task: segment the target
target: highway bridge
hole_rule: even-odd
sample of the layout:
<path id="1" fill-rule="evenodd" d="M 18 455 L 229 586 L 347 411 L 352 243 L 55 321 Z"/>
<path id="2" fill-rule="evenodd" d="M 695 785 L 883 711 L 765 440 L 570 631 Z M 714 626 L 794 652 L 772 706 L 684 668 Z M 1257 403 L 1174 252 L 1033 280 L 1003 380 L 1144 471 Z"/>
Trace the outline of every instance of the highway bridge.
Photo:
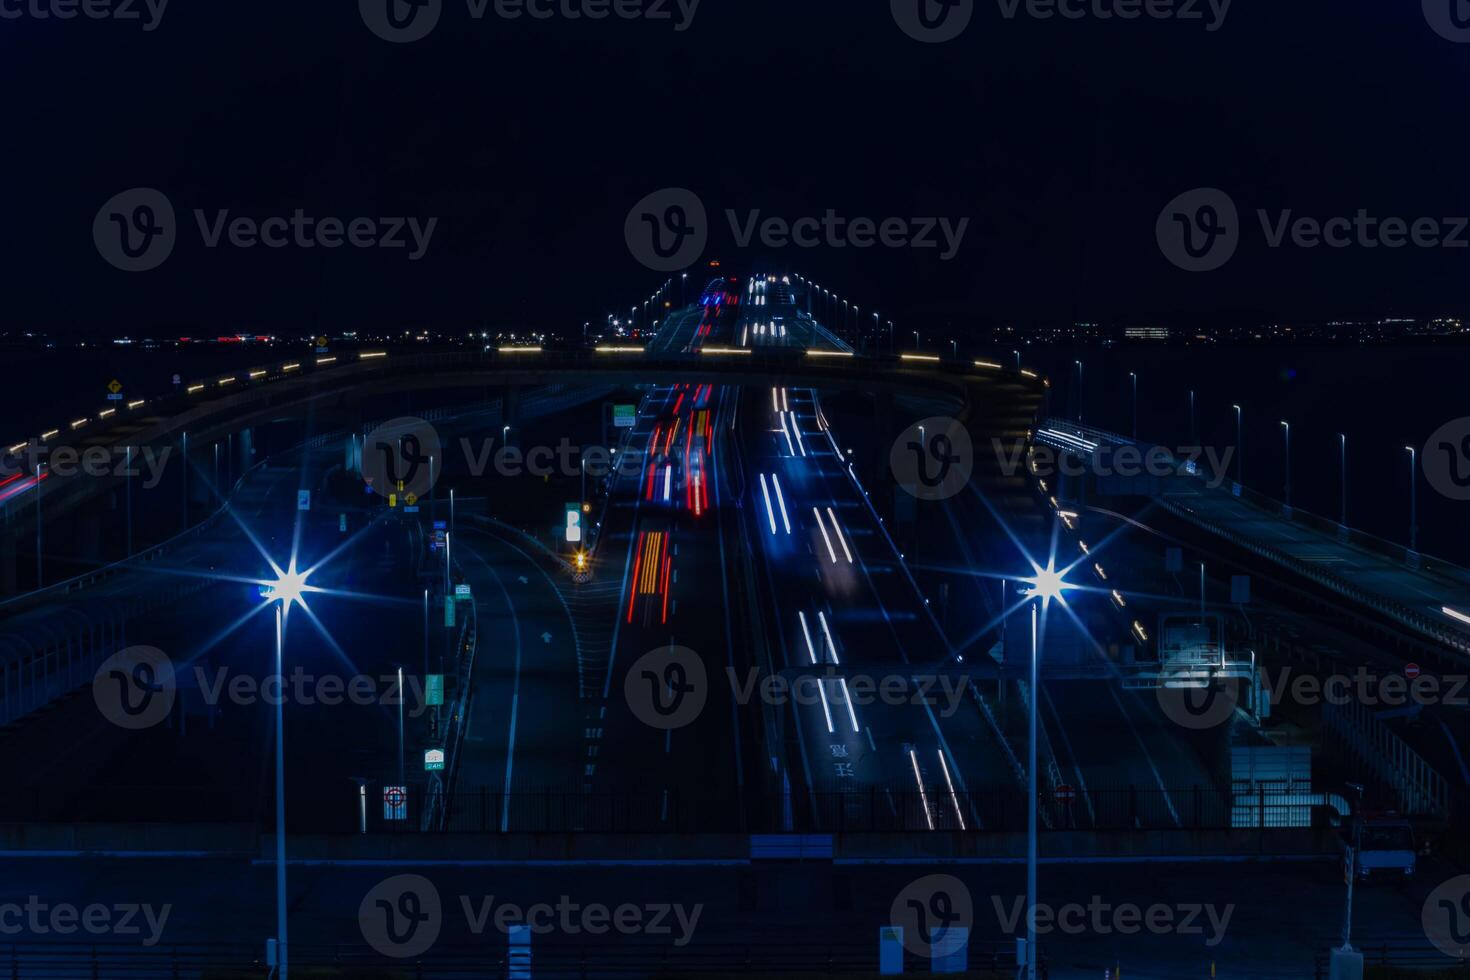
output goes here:
<path id="1" fill-rule="evenodd" d="M 1359 601 L 1333 589 L 1306 596 L 1266 588 L 1269 555 L 1221 555 L 1212 529 L 1157 525 L 1208 500 L 1185 476 L 1159 489 L 1156 507 L 1123 511 L 1100 487 L 1061 483 L 1010 464 L 1047 445 L 1084 460 L 1109 435 L 1046 417 L 1047 382 L 1033 373 L 919 351 L 864 357 L 803 311 L 798 289 L 755 275 L 731 308 L 674 310 L 653 335 L 581 348 L 392 349 L 326 354 L 184 383 L 180 392 L 40 434 L 49 451 L 173 446 L 181 460 L 147 493 L 123 477 L 18 479 L 4 512 L 11 581 L 22 581 L 40 515 L 41 585 L 0 602 L 0 746 L 18 789 L 0 809 L 0 828 L 78 827 L 172 882 L 174 870 L 130 824 L 143 820 L 186 829 L 225 881 L 270 828 L 272 717 L 263 704 L 219 693 L 269 679 L 270 619 L 288 567 L 298 576 L 281 657 L 312 679 L 365 679 L 375 696 L 351 705 L 293 695 L 281 709 L 288 753 L 282 775 L 292 853 L 327 868 L 344 858 L 437 863 L 460 889 L 465 868 L 559 862 L 591 892 L 616 885 L 598 867 L 624 859 L 663 869 L 650 879 L 686 896 L 733 888 L 734 911 L 768 927 L 800 921 L 785 892 L 854 929 L 879 922 L 860 895 L 890 890 L 889 867 L 945 862 L 1006 876 L 1021 850 L 1034 710 L 1043 835 L 1055 861 L 1239 860 L 1242 849 L 1283 858 L 1275 867 L 1209 871 L 1222 896 L 1295 886 L 1305 906 L 1326 908 L 1337 852 L 1328 824 L 1348 808 L 1336 781 L 1347 774 L 1424 803 L 1415 816 L 1444 823 L 1453 794 L 1432 751 L 1353 715 L 1339 730 L 1434 776 L 1401 788 L 1370 757 L 1334 747 L 1320 772 L 1274 753 L 1259 669 L 1328 634 L 1299 611 Z M 445 446 L 598 444 L 609 400 L 629 405 L 611 474 L 488 475 L 446 450 L 433 491 L 411 502 L 365 482 L 363 437 L 385 420 L 411 414 Z M 98 713 L 97 665 L 137 643 L 164 650 L 173 671 L 170 711 L 138 731 Z M 969 436 L 963 479 L 941 494 L 894 461 L 932 442 L 946 416 Z M 1175 698 L 1234 685 L 1236 700 L 1214 725 L 1195 726 Z M 306 906 L 372 886 L 357 867 L 324 875 L 311 898 L 293 870 L 291 887 Z M 1164 566 L 1169 548 L 1210 565 L 1196 600 Z M 1190 875 L 1131 870 L 1117 892 L 1180 888 Z M 352 943 L 329 913 L 311 912 L 302 943 Z M 1166 942 L 1151 948 L 1164 970 L 1193 970 L 1198 948 Z M 1263 599 L 1244 610 L 1228 596 L 1231 573 L 1252 574 Z M 1285 858 L 1326 866 L 1325 882 L 1287 877 Z M 795 857 L 821 866 L 820 882 L 768 866 Z M 978 925 L 975 949 L 1007 947 L 1004 928 Z M 1085 873 L 1055 871 L 1054 888 L 1098 888 Z M 1376 913 L 1397 931 L 1407 904 L 1381 898 Z M 372 686 L 385 677 L 409 694 L 405 711 Z M 1370 657 L 1342 644 L 1341 664 Z M 728 934 L 712 930 L 701 963 Z M 568 501 L 580 531 L 567 540 Z M 1441 575 L 1430 561 L 1405 574 Z"/>

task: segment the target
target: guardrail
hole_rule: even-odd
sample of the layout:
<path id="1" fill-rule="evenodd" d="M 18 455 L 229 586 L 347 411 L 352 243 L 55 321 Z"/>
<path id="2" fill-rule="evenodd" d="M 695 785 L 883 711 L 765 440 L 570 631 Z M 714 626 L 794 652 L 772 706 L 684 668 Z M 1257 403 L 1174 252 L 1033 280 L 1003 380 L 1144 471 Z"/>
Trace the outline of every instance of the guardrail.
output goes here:
<path id="1" fill-rule="evenodd" d="M 742 821 L 738 799 L 715 798 L 703 785 L 677 786 L 665 790 L 585 792 L 572 790 L 515 791 L 509 794 L 494 786 L 460 787 L 449 797 L 441 819 L 433 821 L 433 833 L 500 834 L 503 823 L 510 833 L 601 833 L 616 834 L 780 832 L 805 833 L 926 833 L 932 830 L 977 834 L 1024 832 L 1027 828 L 1027 795 L 1024 787 L 998 786 L 953 793 L 941 784 L 900 791 L 876 787 L 859 791 L 815 791 L 808 805 L 785 810 L 783 799 L 771 799 L 753 827 Z M 1304 806 L 1299 798 L 1280 797 L 1266 788 L 1240 794 L 1206 785 L 1170 787 L 1127 786 L 1080 788 L 1064 802 L 1044 786 L 1042 805 L 1052 817 L 1041 832 L 1078 830 L 1120 832 L 1164 830 L 1233 830 L 1236 809 L 1248 806 L 1265 832 L 1299 825 Z M 409 785 L 403 819 L 389 819 L 377 804 L 381 787 L 369 787 L 369 833 L 415 833 L 426 825 L 417 815 L 429 785 Z"/>

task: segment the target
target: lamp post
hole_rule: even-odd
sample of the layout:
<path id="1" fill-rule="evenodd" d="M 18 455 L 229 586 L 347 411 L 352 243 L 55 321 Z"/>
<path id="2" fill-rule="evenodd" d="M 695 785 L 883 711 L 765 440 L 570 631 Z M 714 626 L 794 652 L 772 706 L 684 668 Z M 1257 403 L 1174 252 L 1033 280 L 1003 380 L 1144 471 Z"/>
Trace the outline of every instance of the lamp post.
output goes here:
<path id="1" fill-rule="evenodd" d="M 1021 352 L 1018 350 L 1013 350 L 1012 352 L 1016 359 L 1016 367 L 1017 373 L 1020 373 L 1022 365 Z"/>
<path id="2" fill-rule="evenodd" d="M 1340 447 L 1340 525 L 1345 528 L 1348 526 L 1347 507 L 1348 496 L 1347 483 L 1346 454 L 1346 433 L 1339 433 Z"/>
<path id="3" fill-rule="evenodd" d="M 1077 390 L 1076 394 L 1077 406 L 1077 420 L 1080 424 L 1083 420 L 1083 392 L 1084 370 L 1083 363 L 1080 359 L 1074 360 L 1077 371 Z"/>
<path id="4" fill-rule="evenodd" d="M 1236 414 L 1236 427 L 1237 431 L 1236 448 L 1236 482 L 1243 485 L 1243 463 L 1242 406 L 1234 403 L 1233 407 Z"/>
<path id="5" fill-rule="evenodd" d="M 1024 581 L 1031 586 L 1029 596 L 1037 601 L 1031 603 L 1031 649 L 1028 732 L 1028 838 L 1027 861 L 1027 899 L 1026 980 L 1035 980 L 1037 973 L 1035 914 L 1037 895 L 1038 810 L 1039 806 L 1037 750 L 1038 735 L 1039 659 L 1040 655 L 1038 606 L 1059 598 L 1070 587 L 1050 562 L 1045 569 L 1037 566 L 1035 576 Z"/>
<path id="6" fill-rule="evenodd" d="M 285 853 L 284 742 L 283 711 L 284 697 L 277 697 L 275 708 L 276 738 L 275 753 L 275 820 L 277 919 L 276 939 L 277 973 L 278 980 L 288 980 L 286 874 Z M 283 682 L 283 602 L 275 608 L 275 665 L 278 681 Z"/>
<path id="7" fill-rule="evenodd" d="M 1411 510 L 1410 511 L 1409 548 L 1410 552 L 1417 552 L 1417 452 L 1413 446 L 1404 446 L 1405 450 L 1409 453 L 1410 459 L 1409 473 Z"/>
<path id="8" fill-rule="evenodd" d="M 1129 372 L 1131 384 L 1132 403 L 1131 414 L 1131 437 L 1136 442 L 1138 438 L 1137 413 L 1137 405 L 1138 377 L 1136 372 Z"/>
<path id="9" fill-rule="evenodd" d="M 1284 434 L 1285 467 L 1284 502 L 1287 509 L 1291 508 L 1291 468 L 1290 445 L 1290 423 L 1282 419 L 1281 424 Z"/>
<path id="10" fill-rule="evenodd" d="M 1031 609 L 1031 647 L 1028 736 L 1028 838 L 1027 861 L 1027 939 L 1026 974 L 1027 980 L 1036 980 L 1036 920 L 1038 847 L 1037 842 L 1039 797 L 1037 755 L 1039 655 L 1038 632 L 1038 608 L 1033 602 Z"/>

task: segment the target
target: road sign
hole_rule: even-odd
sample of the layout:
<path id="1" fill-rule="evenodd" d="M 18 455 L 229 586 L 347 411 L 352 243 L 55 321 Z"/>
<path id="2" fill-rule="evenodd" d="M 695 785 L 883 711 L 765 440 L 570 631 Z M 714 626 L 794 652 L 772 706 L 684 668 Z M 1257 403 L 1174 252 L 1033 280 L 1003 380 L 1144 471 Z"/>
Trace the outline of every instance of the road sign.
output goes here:
<path id="1" fill-rule="evenodd" d="M 565 508 L 566 519 L 565 530 L 565 539 L 568 543 L 577 544 L 583 540 L 582 516 L 582 507 L 579 501 L 578 503 L 566 503 Z"/>
<path id="2" fill-rule="evenodd" d="M 447 522 L 442 520 L 435 520 L 432 526 L 435 531 L 442 531 L 447 530 Z"/>
<path id="3" fill-rule="evenodd" d="M 636 425 L 637 413 L 635 405 L 625 404 L 614 404 L 613 409 L 613 423 L 615 428 L 631 428 Z"/>
<path id="4" fill-rule="evenodd" d="M 429 674 L 426 678 L 426 701 L 428 706 L 442 705 L 444 701 L 444 674 Z"/>
<path id="5" fill-rule="evenodd" d="M 442 771 L 445 767 L 445 752 L 441 749 L 435 748 L 425 749 L 424 756 L 424 767 L 425 771 Z"/>
<path id="6" fill-rule="evenodd" d="M 1421 667 L 1416 663 L 1411 662 L 1405 665 L 1404 672 L 1405 677 L 1411 680 L 1417 679 L 1421 674 Z"/>
<path id="7" fill-rule="evenodd" d="M 1075 798 L 1075 790 L 1072 786 L 1065 784 L 1060 784 L 1055 789 L 1054 794 L 1057 801 L 1065 805 L 1074 802 Z"/>
<path id="8" fill-rule="evenodd" d="M 444 627 L 452 627 L 456 624 L 455 609 L 455 601 L 453 597 L 446 596 L 444 606 Z"/>
<path id="9" fill-rule="evenodd" d="M 341 513 L 339 516 L 339 532 L 345 533 L 347 530 L 347 518 L 345 513 Z"/>
<path id="10" fill-rule="evenodd" d="M 472 598 L 471 586 L 467 583 L 455 584 L 455 598 L 458 600 L 467 600 Z"/>
<path id="11" fill-rule="evenodd" d="M 118 401 L 122 400 L 122 383 L 114 378 L 107 386 L 108 393 L 107 400 L 112 401 Z"/>
<path id="12" fill-rule="evenodd" d="M 402 786 L 385 786 L 383 792 L 383 816 L 384 820 L 398 821 L 407 819 L 407 797 L 406 788 Z"/>
<path id="13" fill-rule="evenodd" d="M 390 508 L 397 508 L 397 493 L 390 493 L 388 499 Z"/>
<path id="14" fill-rule="evenodd" d="M 310 511 L 311 507 L 311 491 L 307 490 L 299 490 L 297 494 L 297 507 L 298 511 Z"/>

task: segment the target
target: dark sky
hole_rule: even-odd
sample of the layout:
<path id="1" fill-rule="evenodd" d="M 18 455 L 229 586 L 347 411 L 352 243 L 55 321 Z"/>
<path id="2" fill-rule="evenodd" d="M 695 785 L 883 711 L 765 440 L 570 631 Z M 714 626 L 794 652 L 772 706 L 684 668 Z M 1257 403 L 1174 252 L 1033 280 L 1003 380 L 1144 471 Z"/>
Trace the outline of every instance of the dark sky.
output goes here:
<path id="1" fill-rule="evenodd" d="M 825 282 L 909 325 L 1089 320 L 1178 322 L 1466 311 L 1470 249 L 1268 249 L 1254 211 L 1440 218 L 1470 214 L 1464 115 L 1470 47 L 1438 36 L 1414 0 L 1235 0 L 1217 32 L 1198 22 L 1005 19 L 998 0 L 979 0 L 970 28 L 956 41 L 926 46 L 903 35 L 885 2 L 844 0 L 703 0 L 687 32 L 668 23 L 471 20 L 464 0 L 448 0 L 438 26 L 424 41 L 394 46 L 372 35 L 349 0 L 171 0 L 156 31 L 120 21 L 0 19 L 0 269 L 0 331 L 32 328 L 72 333 L 302 331 L 423 325 L 566 327 L 646 295 L 664 276 L 639 266 L 623 241 L 624 216 L 645 193 L 673 185 L 694 189 L 711 212 L 710 256 L 740 265 L 767 259 Z M 396 251 L 204 248 L 192 209 L 264 218 L 301 208 L 315 217 L 437 216 L 439 225 L 421 262 Z M 943 263 L 933 250 L 736 249 L 724 209 L 784 216 L 969 217 L 970 227 L 957 258 Z M 1244 218 L 1240 253 L 1221 271 L 1191 275 L 1166 262 L 1155 239 L 1155 218 L 1174 195 L 1204 185 L 1227 190 Z M 161 189 L 179 212 L 179 243 L 160 269 L 130 275 L 107 265 L 93 244 L 92 220 L 107 199 L 133 186 Z"/>

